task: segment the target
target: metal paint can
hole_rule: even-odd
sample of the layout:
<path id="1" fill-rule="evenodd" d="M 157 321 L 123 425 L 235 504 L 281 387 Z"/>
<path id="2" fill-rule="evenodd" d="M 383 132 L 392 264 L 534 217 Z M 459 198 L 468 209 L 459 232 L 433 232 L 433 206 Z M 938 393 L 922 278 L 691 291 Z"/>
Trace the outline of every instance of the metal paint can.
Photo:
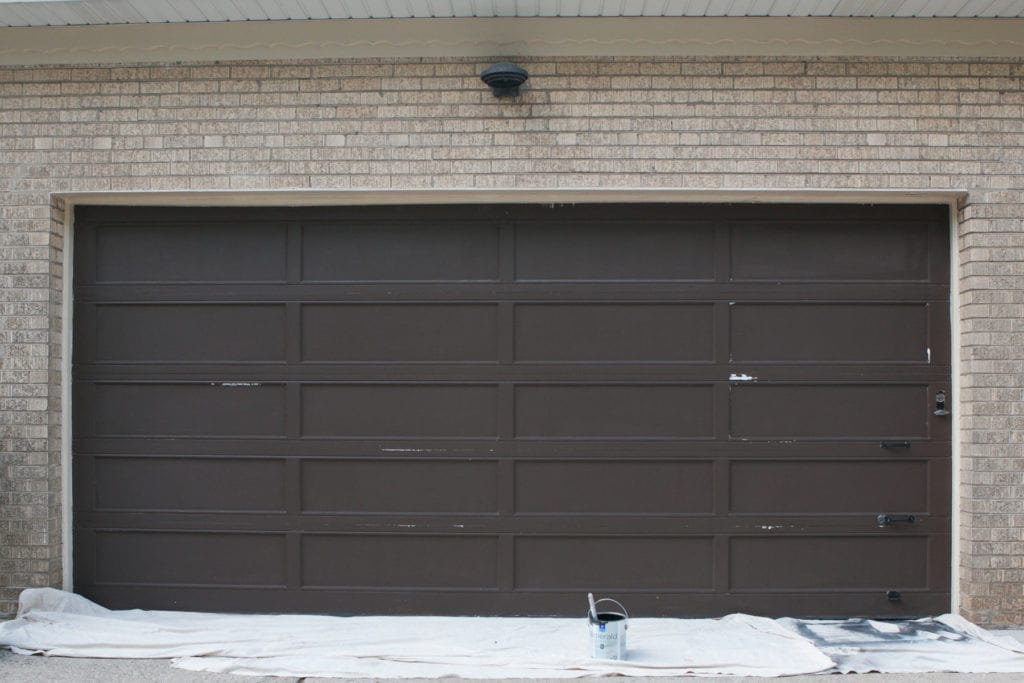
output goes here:
<path id="1" fill-rule="evenodd" d="M 595 601 L 595 605 L 604 602 L 614 603 L 621 611 L 597 611 L 596 614 L 588 612 L 588 624 L 590 636 L 591 654 L 593 658 L 617 660 L 626 660 L 626 635 L 628 627 L 628 614 L 622 604 L 610 598 L 603 598 Z"/>

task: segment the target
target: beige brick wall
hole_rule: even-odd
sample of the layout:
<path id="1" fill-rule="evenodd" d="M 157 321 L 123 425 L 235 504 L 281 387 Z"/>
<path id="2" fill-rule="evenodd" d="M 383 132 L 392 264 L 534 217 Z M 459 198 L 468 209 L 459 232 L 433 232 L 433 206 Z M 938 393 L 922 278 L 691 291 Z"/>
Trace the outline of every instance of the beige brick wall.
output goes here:
<path id="1" fill-rule="evenodd" d="M 1024 624 L 1024 73 L 1024 60 L 613 58 L 520 59 L 532 75 L 521 99 L 495 100 L 477 78 L 486 63 L 470 60 L 371 60 L 154 66 L 0 68 L 0 614 L 12 612 L 21 587 L 59 584 L 61 573 L 61 307 L 64 207 L 52 194 L 87 191 L 178 190 L 516 188 L 899 189 L 968 190 L 958 234 L 962 385 L 956 406 L 961 418 L 960 564 L 963 614 L 984 624 Z"/>

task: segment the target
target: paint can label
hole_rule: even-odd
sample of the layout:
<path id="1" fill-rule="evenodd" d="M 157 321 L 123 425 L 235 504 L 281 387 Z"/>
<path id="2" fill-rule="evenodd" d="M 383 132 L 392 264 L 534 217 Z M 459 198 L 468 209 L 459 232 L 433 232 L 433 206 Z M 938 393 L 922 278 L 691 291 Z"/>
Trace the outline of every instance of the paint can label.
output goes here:
<path id="1" fill-rule="evenodd" d="M 614 621 L 607 621 L 601 620 L 590 623 L 591 649 L 591 656 L 595 658 L 617 660 L 626 659 L 626 620 L 620 615 L 613 615 L 620 620 Z"/>

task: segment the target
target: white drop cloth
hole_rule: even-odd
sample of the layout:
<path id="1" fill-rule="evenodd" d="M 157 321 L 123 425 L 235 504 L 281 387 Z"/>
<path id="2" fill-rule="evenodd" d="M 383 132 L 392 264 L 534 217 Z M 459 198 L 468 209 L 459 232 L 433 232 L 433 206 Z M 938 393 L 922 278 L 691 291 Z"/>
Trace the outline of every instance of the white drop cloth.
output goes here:
<path id="1" fill-rule="evenodd" d="M 953 635 L 928 639 L 926 648 L 914 636 L 910 654 L 856 655 L 856 639 L 837 625 L 866 621 L 826 622 L 769 619 L 737 614 L 718 619 L 631 619 L 628 628 L 628 661 L 597 660 L 589 657 L 585 618 L 339 617 L 296 615 L 242 615 L 105 609 L 77 595 L 51 589 L 29 589 L 22 593 L 17 619 L 0 625 L 0 643 L 20 653 L 59 656 L 123 658 L 172 658 L 174 666 L 188 670 L 292 677 L 421 678 L 452 676 L 471 678 L 566 678 L 615 674 L 641 676 L 723 675 L 778 676 L 841 671 L 1024 671 L 1024 656 L 1015 641 L 995 637 L 954 616 L 934 620 Z M 871 644 L 884 639 L 890 648 L 899 639 L 875 637 L 870 629 L 859 637 Z M 960 648 L 952 655 L 936 655 L 932 641 Z M 839 638 L 840 645 L 829 646 L 828 633 Z M 919 636 L 933 626 L 915 628 Z M 879 629 L 894 627 L 884 621 Z"/>

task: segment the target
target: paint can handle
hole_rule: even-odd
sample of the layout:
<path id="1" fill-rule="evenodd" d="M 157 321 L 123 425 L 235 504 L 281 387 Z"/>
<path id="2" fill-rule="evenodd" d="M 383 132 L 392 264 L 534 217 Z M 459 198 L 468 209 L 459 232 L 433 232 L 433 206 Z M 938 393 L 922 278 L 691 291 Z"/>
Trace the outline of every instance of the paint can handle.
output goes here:
<path id="1" fill-rule="evenodd" d="M 629 616 L 627 611 L 625 607 L 620 603 L 616 600 L 609 598 L 602 598 L 597 600 L 593 603 L 595 606 L 603 602 L 610 602 L 614 604 L 620 608 L 627 621 L 626 628 L 628 628 L 628 624 Z M 598 616 L 595 610 L 595 618 Z"/>

